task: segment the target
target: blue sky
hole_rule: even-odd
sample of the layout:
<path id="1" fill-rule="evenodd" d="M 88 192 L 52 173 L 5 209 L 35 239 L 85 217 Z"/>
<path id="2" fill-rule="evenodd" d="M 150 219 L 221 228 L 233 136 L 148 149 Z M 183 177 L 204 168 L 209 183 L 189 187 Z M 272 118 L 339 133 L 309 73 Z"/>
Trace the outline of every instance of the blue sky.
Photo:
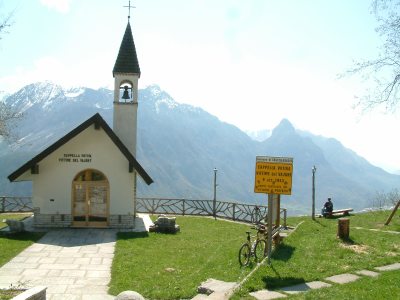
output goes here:
<path id="1" fill-rule="evenodd" d="M 337 80 L 337 75 L 353 65 L 354 60 L 375 58 L 382 41 L 375 31 L 376 23 L 368 0 L 242 0 L 138 0 L 133 3 L 131 23 L 142 73 L 140 85 L 158 84 L 177 101 L 201 107 L 224 121 L 231 123 L 244 130 L 272 129 L 283 118 L 289 119 L 296 128 L 335 138 L 373 163 L 390 171 L 400 170 L 400 143 L 390 136 L 400 124 L 400 113 L 384 114 L 378 109 L 371 113 L 362 114 L 353 107 L 356 95 L 362 94 L 366 87 L 357 76 Z M 15 9 L 12 26 L 0 42 L 0 91 L 11 93 L 32 82 L 49 80 L 64 86 L 113 87 L 112 69 L 127 22 L 127 0 L 0 0 L 0 16 Z"/>

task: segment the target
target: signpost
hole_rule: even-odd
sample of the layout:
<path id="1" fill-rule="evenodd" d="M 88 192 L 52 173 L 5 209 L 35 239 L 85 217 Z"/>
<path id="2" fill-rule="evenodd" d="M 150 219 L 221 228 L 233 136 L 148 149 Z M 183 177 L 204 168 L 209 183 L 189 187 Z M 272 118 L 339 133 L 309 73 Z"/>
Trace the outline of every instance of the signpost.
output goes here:
<path id="1" fill-rule="evenodd" d="M 255 182 L 255 187 L 254 189 L 255 193 L 282 194 L 291 195 L 292 181 L 293 162 L 293 158 L 281 157 L 257 156 L 256 159 Z"/>
<path id="2" fill-rule="evenodd" d="M 292 189 L 293 158 L 286 157 L 256 156 L 255 180 L 254 193 L 264 193 L 268 194 L 268 227 L 267 231 L 268 235 L 267 246 L 268 264 L 271 264 L 272 238 L 273 207 L 280 207 L 280 194 L 291 195 Z M 277 214 L 277 218 L 279 218 L 279 211 Z"/>

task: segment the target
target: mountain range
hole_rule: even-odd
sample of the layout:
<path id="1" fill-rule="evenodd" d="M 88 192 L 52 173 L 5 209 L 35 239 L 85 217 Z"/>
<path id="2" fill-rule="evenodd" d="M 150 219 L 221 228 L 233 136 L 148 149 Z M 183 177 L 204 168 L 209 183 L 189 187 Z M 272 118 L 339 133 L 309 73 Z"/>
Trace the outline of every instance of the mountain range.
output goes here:
<path id="1" fill-rule="evenodd" d="M 224 122 L 200 108 L 178 103 L 157 86 L 153 85 L 139 91 L 138 130 L 137 159 L 154 180 L 153 184 L 148 186 L 139 180 L 138 196 L 151 197 L 200 199 L 212 199 L 214 168 L 217 168 L 217 200 L 263 204 L 267 204 L 266 195 L 254 193 L 255 159 L 257 155 L 294 157 L 292 196 L 282 196 L 282 207 L 288 208 L 290 214 L 309 213 L 311 205 L 311 168 L 316 165 L 316 195 L 317 211 L 327 197 L 331 197 L 336 208 L 352 207 L 357 211 L 369 206 L 377 192 L 388 191 L 398 186 L 400 176 L 391 174 L 373 165 L 350 149 L 344 147 L 338 140 L 315 135 L 311 133 L 295 129 L 288 119 L 283 119 L 274 129 L 264 132 L 264 137 L 253 138 L 233 125 Z M 83 87 L 66 90 L 50 82 L 42 82 L 28 85 L 5 99 L 6 103 L 24 114 L 14 131 L 19 139 L 10 144 L 3 141 L 0 145 L 0 194 L 9 195 L 31 195 L 31 183 L 9 183 L 6 177 L 22 164 L 50 145 L 97 112 L 112 126 L 113 91 L 106 89 L 95 90 Z"/>

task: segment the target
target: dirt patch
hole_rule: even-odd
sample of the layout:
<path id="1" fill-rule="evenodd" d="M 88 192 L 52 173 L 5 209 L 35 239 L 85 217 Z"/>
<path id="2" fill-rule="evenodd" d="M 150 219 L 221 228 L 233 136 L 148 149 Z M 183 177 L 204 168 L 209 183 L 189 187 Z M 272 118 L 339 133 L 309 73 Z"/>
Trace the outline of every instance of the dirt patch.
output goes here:
<path id="1" fill-rule="evenodd" d="M 340 246 L 344 248 L 349 249 L 357 253 L 363 254 L 367 254 L 368 253 L 368 249 L 369 247 L 365 245 L 349 244 L 341 243 Z"/>

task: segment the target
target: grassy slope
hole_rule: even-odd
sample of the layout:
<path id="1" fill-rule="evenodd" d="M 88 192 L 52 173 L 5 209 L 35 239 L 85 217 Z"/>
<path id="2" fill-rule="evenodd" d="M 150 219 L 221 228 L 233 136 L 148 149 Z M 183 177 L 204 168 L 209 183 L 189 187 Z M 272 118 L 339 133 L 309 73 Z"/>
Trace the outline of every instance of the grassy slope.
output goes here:
<path id="1" fill-rule="evenodd" d="M 4 265 L 4 264 L 10 260 L 27 247 L 34 243 L 44 235 L 41 233 L 28 233 L 8 234 L 0 231 L 0 266 Z M 21 214 L 14 213 L 10 214 L 0 214 L 0 229 L 8 225 L 2 221 L 8 219 L 16 219 L 20 220 L 25 218 L 30 214 L 23 213 Z"/>
<path id="2" fill-rule="evenodd" d="M 227 281 L 238 281 L 248 274 L 251 268 L 240 268 L 237 259 L 238 249 L 245 239 L 246 225 L 198 217 L 177 217 L 177 223 L 182 227 L 182 232 L 175 235 L 148 233 L 120 233 L 113 265 L 110 292 L 115 295 L 124 290 L 136 290 L 147 298 L 164 299 L 190 298 L 195 295 L 197 286 L 208 278 L 214 278 Z M 400 232 L 400 220 L 398 212 L 388 227 L 383 225 L 390 212 L 386 211 L 350 216 L 350 241 L 343 243 L 336 238 L 337 219 L 318 219 L 314 222 L 308 217 L 289 218 L 288 224 L 294 225 L 304 221 L 292 235 L 285 239 L 283 244 L 273 253 L 272 266 L 263 265 L 245 284 L 234 297 L 236 299 L 249 298 L 248 292 L 265 288 L 274 289 L 299 283 L 322 279 L 328 276 L 400 262 L 400 234 L 387 233 L 353 228 L 358 227 L 396 231 Z M 309 292 L 290 297 L 296 299 L 353 299 L 356 294 L 359 299 L 400 298 L 400 289 L 397 283 L 400 271 L 382 273 L 378 278 L 363 278 L 353 283 Z M 16 235 L 0 234 L 0 267 L 25 248 L 40 238 L 42 234 L 23 233 Z"/>
<path id="3" fill-rule="evenodd" d="M 8 234 L 0 233 L 0 267 L 6 263 L 27 247 L 29 246 L 38 240 L 43 236 L 43 233 L 39 233 L 23 232 L 24 233 L 12 234 Z"/>
<path id="4" fill-rule="evenodd" d="M 249 230 L 246 225 L 200 217 L 178 217 L 177 222 L 181 227 L 181 232 L 176 235 L 152 233 L 119 233 L 113 264 L 110 291 L 113 295 L 125 290 L 135 290 L 147 298 L 162 299 L 192 298 L 196 293 L 196 289 L 199 284 L 209 278 L 215 278 L 226 281 L 236 281 L 250 271 L 239 267 L 237 256 L 239 247 L 245 240 L 245 231 Z"/>
<path id="5" fill-rule="evenodd" d="M 286 299 L 339 299 L 348 300 L 361 299 L 365 300 L 369 299 L 373 300 L 380 299 L 400 299 L 400 285 L 398 284 L 400 275 L 400 271 L 392 271 L 383 273 L 376 278 L 364 277 L 354 282 L 343 285 L 333 285 L 332 287 L 315 290 L 285 298 Z"/>
<path id="6" fill-rule="evenodd" d="M 264 289 L 275 289 L 296 284 L 322 279 L 332 275 L 366 269 L 372 269 L 377 266 L 382 266 L 400 261 L 400 234 L 395 234 L 350 228 L 350 240 L 345 243 L 336 238 L 337 224 L 337 219 L 318 219 L 314 222 L 309 218 L 294 218 L 290 221 L 305 221 L 299 227 L 296 232 L 286 239 L 273 255 L 271 267 L 264 266 L 257 271 L 233 298 L 247 298 L 249 292 Z M 374 213 L 351 216 L 350 221 L 351 227 L 375 228 L 380 227 L 379 223 L 383 223 L 389 212 Z M 355 283 L 333 288 L 352 291 L 352 286 L 361 290 L 364 283 L 371 282 L 371 284 L 378 283 L 374 288 L 378 290 L 385 287 L 392 278 L 400 275 L 398 271 L 392 275 L 388 274 L 377 279 L 365 279 Z M 321 290 L 308 293 L 296 297 L 316 299 L 327 296 L 330 292 Z M 397 218 L 390 226 L 382 228 L 382 230 L 396 230 L 400 222 Z M 400 292 L 397 288 L 390 292 L 400 296 Z M 333 297 L 338 300 L 342 297 Z M 371 297 L 365 299 L 377 299 Z M 378 282 L 382 282 L 382 287 Z"/>
<path id="7" fill-rule="evenodd" d="M 238 249 L 244 241 L 247 226 L 223 221 L 215 221 L 208 218 L 178 217 L 177 223 L 181 225 L 182 232 L 175 235 L 158 234 L 154 233 L 144 234 L 120 234 L 116 249 L 116 255 L 113 263 L 112 280 L 109 291 L 114 295 L 124 290 L 134 290 L 151 299 L 173 299 L 193 297 L 199 284 L 208 278 L 230 281 L 240 281 L 252 268 L 240 268 L 237 259 Z M 337 219 L 318 219 L 314 222 L 308 217 L 289 218 L 289 224 L 294 225 L 303 222 L 293 234 L 273 253 L 272 266 L 263 265 L 244 285 L 234 297 L 236 299 L 249 298 L 248 292 L 267 288 L 272 289 L 322 279 L 329 276 L 399 262 L 400 254 L 400 235 L 353 228 L 358 227 L 398 231 L 400 222 L 397 215 L 390 226 L 382 226 L 388 215 L 388 211 L 350 216 L 350 240 L 345 243 L 336 238 Z M 372 281 L 372 285 L 377 284 L 376 289 L 385 288 L 391 278 L 389 274 L 376 279 L 365 279 L 339 288 L 346 290 L 348 285 L 351 290 L 364 282 Z M 317 291 L 315 296 L 326 291 Z M 169 273 L 168 269 L 173 267 L 174 271 Z M 381 285 L 377 282 L 384 281 Z"/>

